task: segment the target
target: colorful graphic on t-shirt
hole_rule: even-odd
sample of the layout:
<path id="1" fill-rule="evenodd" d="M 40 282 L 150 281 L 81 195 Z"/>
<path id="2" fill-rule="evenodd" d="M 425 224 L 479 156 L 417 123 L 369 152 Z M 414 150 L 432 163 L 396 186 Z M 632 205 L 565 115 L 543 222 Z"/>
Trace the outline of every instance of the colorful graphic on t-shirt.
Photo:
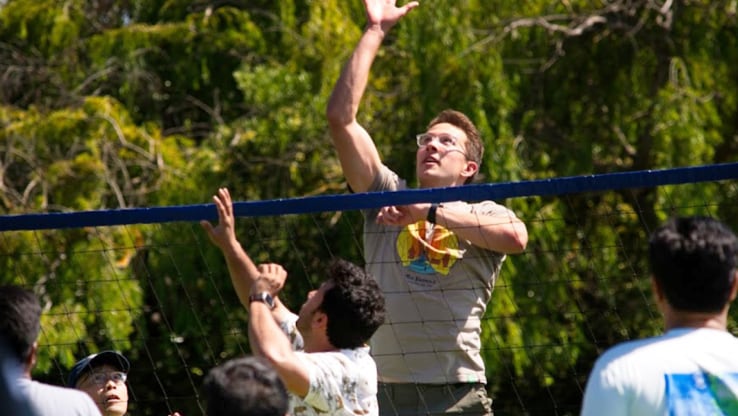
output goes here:
<path id="1" fill-rule="evenodd" d="M 406 227 L 398 235 L 396 246 L 398 254 L 404 266 L 419 274 L 430 274 L 439 273 L 446 276 L 457 259 L 463 258 L 464 250 L 460 249 L 458 237 L 454 233 L 439 225 L 434 225 L 425 221 L 419 221 Z"/>
<path id="2" fill-rule="evenodd" d="M 689 374 L 665 374 L 668 414 L 674 416 L 699 415 L 738 415 L 738 373 L 716 375 L 703 372 Z"/>

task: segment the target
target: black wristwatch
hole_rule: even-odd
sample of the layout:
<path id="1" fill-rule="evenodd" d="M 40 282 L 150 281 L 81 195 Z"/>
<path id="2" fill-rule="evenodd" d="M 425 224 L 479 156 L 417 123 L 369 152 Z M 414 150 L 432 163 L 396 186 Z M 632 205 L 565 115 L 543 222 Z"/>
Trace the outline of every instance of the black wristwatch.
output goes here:
<path id="1" fill-rule="evenodd" d="M 267 292 L 262 292 L 255 294 L 251 294 L 249 297 L 249 302 L 262 302 L 266 304 L 270 309 L 274 309 L 276 305 L 273 298 L 271 294 Z"/>
<path id="2" fill-rule="evenodd" d="M 437 210 L 440 206 L 439 203 L 431 203 L 431 205 L 427 213 L 427 217 L 426 220 L 431 223 L 436 224 L 436 216 Z"/>

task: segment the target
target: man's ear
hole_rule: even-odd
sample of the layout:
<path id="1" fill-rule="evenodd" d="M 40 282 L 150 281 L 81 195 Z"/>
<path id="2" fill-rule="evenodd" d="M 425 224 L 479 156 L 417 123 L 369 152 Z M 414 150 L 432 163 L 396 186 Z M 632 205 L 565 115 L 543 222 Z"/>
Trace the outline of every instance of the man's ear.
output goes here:
<path id="1" fill-rule="evenodd" d="M 665 298 L 662 287 L 661 286 L 655 277 L 651 276 L 650 279 L 651 286 L 655 301 L 656 300 L 660 305 L 660 303 L 665 302 Z"/>
<path id="2" fill-rule="evenodd" d="M 317 311 L 313 314 L 312 323 L 312 324 L 314 328 L 323 329 L 327 328 L 328 319 L 327 314 L 321 311 Z"/>
<path id="3" fill-rule="evenodd" d="M 731 288 L 729 299 L 732 302 L 736 297 L 738 293 L 738 270 L 736 270 L 735 272 L 734 270 L 733 282 Z"/>
<path id="4" fill-rule="evenodd" d="M 28 355 L 25 359 L 24 365 L 28 370 L 29 373 L 35 367 L 37 360 L 38 343 L 36 340 L 32 345 L 30 351 Z"/>
<path id="5" fill-rule="evenodd" d="M 479 166 L 476 162 L 470 160 L 466 162 L 466 165 L 464 169 L 461 173 L 462 176 L 467 178 L 472 176 L 478 172 Z"/>

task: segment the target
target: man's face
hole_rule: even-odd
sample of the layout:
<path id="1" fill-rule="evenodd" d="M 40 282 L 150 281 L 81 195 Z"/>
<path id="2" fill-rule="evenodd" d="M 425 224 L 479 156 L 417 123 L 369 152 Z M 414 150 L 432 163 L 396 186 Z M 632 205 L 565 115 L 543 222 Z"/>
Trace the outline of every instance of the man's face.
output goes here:
<path id="1" fill-rule="evenodd" d="M 431 127 L 419 140 L 416 156 L 416 172 L 421 188 L 463 185 L 469 176 L 469 170 L 476 171 L 476 164 L 467 159 L 466 150 L 468 139 L 463 130 L 449 123 L 439 123 Z"/>
<path id="2" fill-rule="evenodd" d="M 77 383 L 76 388 L 85 392 L 92 398 L 104 416 L 122 416 L 127 412 L 128 398 L 128 394 L 127 387 L 125 383 L 125 374 L 110 365 L 104 364 L 104 365 L 96 367 L 82 376 Z"/>
<path id="3" fill-rule="evenodd" d="M 308 298 L 299 311 L 298 318 L 296 325 L 298 329 L 304 338 L 308 338 L 312 327 L 311 324 L 315 315 L 319 310 L 322 304 L 325 292 L 332 287 L 332 282 L 323 282 L 317 290 L 313 290 L 308 293 Z"/>

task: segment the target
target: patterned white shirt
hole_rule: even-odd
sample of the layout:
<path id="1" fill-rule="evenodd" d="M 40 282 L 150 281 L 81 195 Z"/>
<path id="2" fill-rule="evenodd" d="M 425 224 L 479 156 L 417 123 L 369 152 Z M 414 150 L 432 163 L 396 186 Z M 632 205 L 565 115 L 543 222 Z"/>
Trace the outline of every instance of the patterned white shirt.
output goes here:
<path id="1" fill-rule="evenodd" d="M 292 314 L 289 319 L 280 323 L 281 328 L 288 336 L 299 357 L 309 369 L 309 392 L 303 399 L 291 393 L 289 414 L 293 416 L 334 415 L 338 416 L 349 415 L 363 415 L 374 416 L 378 415 L 377 392 L 377 370 L 368 346 L 354 349 L 345 349 L 333 352 L 307 353 L 301 351 L 304 347 L 302 337 L 296 327 L 297 316 Z"/>

